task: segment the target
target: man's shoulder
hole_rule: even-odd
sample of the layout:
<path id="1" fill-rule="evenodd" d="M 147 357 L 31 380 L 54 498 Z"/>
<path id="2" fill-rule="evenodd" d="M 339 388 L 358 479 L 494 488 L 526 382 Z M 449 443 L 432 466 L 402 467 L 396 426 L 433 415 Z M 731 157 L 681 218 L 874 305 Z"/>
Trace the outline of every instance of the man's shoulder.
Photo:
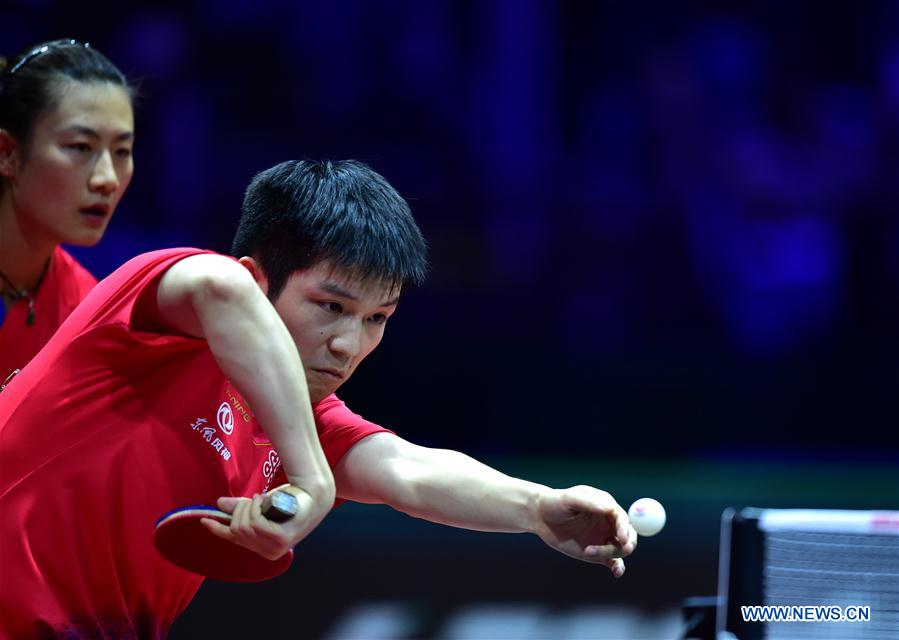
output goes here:
<path id="1" fill-rule="evenodd" d="M 348 418 L 353 417 L 361 419 L 361 417 L 354 413 L 335 393 L 331 394 L 318 402 L 312 404 L 312 408 L 315 419 L 320 424 L 331 424 L 335 422 L 342 423 L 346 422 Z"/>
<path id="2" fill-rule="evenodd" d="M 135 256 L 119 267 L 97 285 L 72 314 L 76 318 L 72 322 L 72 328 L 80 332 L 87 328 L 123 323 L 130 326 L 134 320 L 139 325 L 143 315 L 153 310 L 141 302 L 148 298 L 143 294 L 150 291 L 154 285 L 172 265 L 190 256 L 207 253 L 216 253 L 211 251 L 192 247 L 179 247 L 152 251 Z"/>
<path id="3" fill-rule="evenodd" d="M 312 406 L 314 417 L 321 434 L 331 429 L 340 429 L 387 430 L 350 409 L 336 394 L 333 393 Z"/>
<path id="4" fill-rule="evenodd" d="M 192 247 L 178 247 L 151 251 L 137 255 L 126 262 L 114 271 L 98 285 L 98 289 L 109 294 L 121 289 L 140 288 L 161 275 L 177 262 L 195 255 L 208 254 L 219 255 L 214 251 Z"/>
<path id="5" fill-rule="evenodd" d="M 157 265 L 163 263 L 173 264 L 181 260 L 194 255 L 205 254 L 221 255 L 216 252 L 211 250 L 192 247 L 177 247 L 156 250 L 143 253 L 132 258 L 126 262 L 113 273 L 124 271 L 133 271 L 140 270 L 148 266 Z"/>

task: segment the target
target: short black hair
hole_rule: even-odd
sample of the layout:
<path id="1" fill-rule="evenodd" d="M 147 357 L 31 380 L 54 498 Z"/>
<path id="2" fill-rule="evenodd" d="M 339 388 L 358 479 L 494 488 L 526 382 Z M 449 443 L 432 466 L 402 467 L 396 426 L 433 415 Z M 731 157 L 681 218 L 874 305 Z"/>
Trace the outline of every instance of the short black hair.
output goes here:
<path id="1" fill-rule="evenodd" d="M 384 178 L 366 165 L 355 160 L 329 161 L 294 160 L 281 163 L 256 175 L 247 189 L 241 217 L 232 246 L 232 255 L 236 257 L 251 256 L 258 260 L 268 279 L 270 300 L 276 301 L 291 274 L 326 260 L 364 280 L 383 280 L 394 286 L 409 282 L 418 285 L 424 278 L 427 268 L 427 246 L 406 202 Z"/>

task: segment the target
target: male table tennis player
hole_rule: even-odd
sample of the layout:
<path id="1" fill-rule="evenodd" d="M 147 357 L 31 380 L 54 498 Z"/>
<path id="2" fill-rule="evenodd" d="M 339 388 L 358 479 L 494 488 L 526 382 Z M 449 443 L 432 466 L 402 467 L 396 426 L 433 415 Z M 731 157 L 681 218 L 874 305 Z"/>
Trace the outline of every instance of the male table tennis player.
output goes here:
<path id="1" fill-rule="evenodd" d="M 195 249 L 164 250 L 137 256 L 98 285 L 39 354 L 0 395 L 0 636 L 161 637 L 190 601 L 203 579 L 163 560 L 151 545 L 154 521 L 167 511 L 188 504 L 211 503 L 235 516 L 230 527 L 210 523 L 213 533 L 274 559 L 308 535 L 338 498 L 368 503 L 386 503 L 403 512 L 440 523 L 486 531 L 533 532 L 563 554 L 609 567 L 619 577 L 637 539 L 625 513 L 609 494 L 587 486 L 557 490 L 504 475 L 460 453 L 417 446 L 351 412 L 334 394 L 381 340 L 388 318 L 394 313 L 403 282 L 420 280 L 425 270 L 425 244 L 404 200 L 383 178 L 359 162 L 285 162 L 256 176 L 248 188 L 231 258 Z M 263 519 L 258 494 L 285 482 L 300 501 L 300 514 L 281 525 Z"/>

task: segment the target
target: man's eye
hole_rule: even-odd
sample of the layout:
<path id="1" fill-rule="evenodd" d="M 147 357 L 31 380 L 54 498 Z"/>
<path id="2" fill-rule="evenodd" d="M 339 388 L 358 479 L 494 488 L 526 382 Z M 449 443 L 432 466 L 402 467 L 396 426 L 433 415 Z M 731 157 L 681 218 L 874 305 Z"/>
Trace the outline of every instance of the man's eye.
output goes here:
<path id="1" fill-rule="evenodd" d="M 322 304 L 326 310 L 332 313 L 342 313 L 343 309 L 339 303 L 333 302 L 326 302 Z"/>
<path id="2" fill-rule="evenodd" d="M 90 145 L 85 143 L 73 143 L 66 145 L 66 148 L 80 153 L 90 153 L 92 149 Z"/>
<path id="3" fill-rule="evenodd" d="M 383 313 L 378 313 L 373 315 L 370 319 L 372 323 L 379 324 L 384 324 L 387 320 L 387 315 Z"/>

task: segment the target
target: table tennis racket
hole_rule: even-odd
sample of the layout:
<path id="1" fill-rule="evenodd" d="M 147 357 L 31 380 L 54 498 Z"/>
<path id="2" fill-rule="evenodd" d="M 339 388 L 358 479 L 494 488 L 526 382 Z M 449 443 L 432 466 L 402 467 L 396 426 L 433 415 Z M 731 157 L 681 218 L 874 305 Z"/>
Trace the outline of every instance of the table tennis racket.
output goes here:
<path id="1" fill-rule="evenodd" d="M 276 560 L 269 560 L 251 550 L 219 537 L 208 530 L 201 522 L 201 518 L 212 518 L 226 525 L 231 522 L 231 515 L 210 506 L 194 505 L 176 509 L 163 515 L 156 523 L 153 537 L 154 545 L 161 555 L 174 564 L 184 569 L 216 580 L 236 582 L 259 582 L 278 576 L 289 568 L 293 559 L 293 549 Z M 263 514 L 266 518 L 278 522 L 286 521 L 294 515 L 298 507 L 296 497 L 284 491 L 275 491 L 265 496 L 262 507 Z"/>

